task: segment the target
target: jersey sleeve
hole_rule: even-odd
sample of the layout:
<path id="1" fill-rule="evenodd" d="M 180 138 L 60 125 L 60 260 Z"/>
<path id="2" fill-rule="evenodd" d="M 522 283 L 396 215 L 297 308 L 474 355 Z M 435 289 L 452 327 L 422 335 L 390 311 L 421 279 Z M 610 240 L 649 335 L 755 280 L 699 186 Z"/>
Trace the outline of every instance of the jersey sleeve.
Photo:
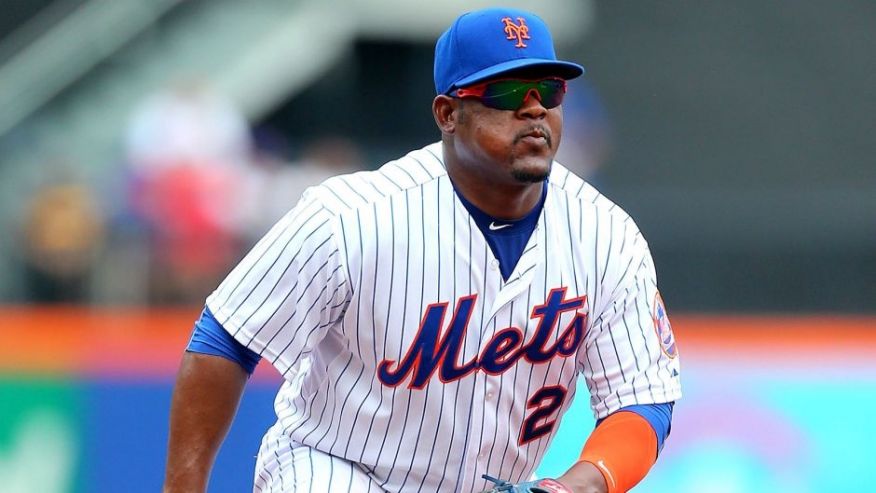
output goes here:
<path id="1" fill-rule="evenodd" d="M 349 285 L 335 236 L 336 218 L 313 194 L 307 195 L 265 235 L 207 299 L 207 305 L 218 321 L 240 343 L 270 361 L 283 374 L 292 368 L 324 338 L 327 332 L 340 320 L 349 301 Z"/>
<path id="2" fill-rule="evenodd" d="M 584 357 L 580 364 L 591 395 L 591 407 L 598 420 L 626 406 L 673 402 L 681 397 L 678 350 L 672 331 L 667 312 L 657 288 L 656 272 L 648 246 L 632 219 L 623 220 L 623 233 L 613 240 L 607 250 L 603 283 L 597 287 L 597 311 L 593 317 L 586 337 Z"/>

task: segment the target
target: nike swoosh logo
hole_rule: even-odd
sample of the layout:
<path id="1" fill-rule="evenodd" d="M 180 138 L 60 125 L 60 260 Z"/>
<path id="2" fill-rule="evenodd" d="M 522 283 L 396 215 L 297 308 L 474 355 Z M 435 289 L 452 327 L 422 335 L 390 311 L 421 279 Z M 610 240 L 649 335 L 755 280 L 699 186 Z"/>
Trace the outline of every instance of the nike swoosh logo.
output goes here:
<path id="1" fill-rule="evenodd" d="M 491 222 L 489 226 L 490 231 L 495 231 L 500 230 L 504 228 L 509 227 L 512 225 L 510 224 L 504 224 L 498 225 L 494 222 Z"/>
<path id="2" fill-rule="evenodd" d="M 605 464 L 603 460 L 598 460 L 596 463 L 597 467 L 603 472 L 608 482 L 612 483 L 608 486 L 612 489 L 617 488 L 617 482 Z"/>

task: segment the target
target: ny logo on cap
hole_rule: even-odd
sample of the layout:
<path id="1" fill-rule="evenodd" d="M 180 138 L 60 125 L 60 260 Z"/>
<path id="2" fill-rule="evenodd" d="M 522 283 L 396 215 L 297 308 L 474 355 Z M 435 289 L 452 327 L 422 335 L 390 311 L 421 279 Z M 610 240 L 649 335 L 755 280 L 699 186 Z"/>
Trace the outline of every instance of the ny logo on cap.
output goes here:
<path id="1" fill-rule="evenodd" d="M 517 44 L 514 46 L 520 48 L 528 46 L 523 41 L 523 39 L 530 39 L 528 32 L 528 28 L 525 23 L 525 19 L 521 17 L 516 17 L 519 24 L 515 24 L 510 17 L 506 17 L 501 20 L 505 24 L 504 31 L 508 40 L 515 40 L 516 38 Z"/>

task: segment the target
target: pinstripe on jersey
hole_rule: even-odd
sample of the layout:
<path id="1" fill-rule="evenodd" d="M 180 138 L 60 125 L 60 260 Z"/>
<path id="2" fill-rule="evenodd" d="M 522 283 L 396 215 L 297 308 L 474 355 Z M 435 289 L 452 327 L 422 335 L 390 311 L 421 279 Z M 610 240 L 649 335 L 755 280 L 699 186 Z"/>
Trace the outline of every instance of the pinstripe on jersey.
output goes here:
<path id="1" fill-rule="evenodd" d="M 275 403 L 278 419 L 264 439 L 259 460 L 261 470 L 279 472 L 277 458 L 293 441 L 356 463 L 385 491 L 480 491 L 486 487 L 482 472 L 516 482 L 531 477 L 556 430 L 555 422 L 567 410 L 575 394 L 575 377 L 583 373 L 595 416 L 601 418 L 627 405 L 668 402 L 680 398 L 679 361 L 662 352 L 653 317 L 658 287 L 648 246 L 631 217 L 561 165 L 554 163 L 542 216 L 512 275 L 505 281 L 483 236 L 457 198 L 441 161 L 441 144 L 433 144 L 373 171 L 336 177 L 308 190 L 298 204 L 265 236 L 208 299 L 208 306 L 227 330 L 242 343 L 271 361 L 286 379 Z M 558 313 L 556 322 L 540 326 L 548 299 L 573 307 Z M 428 364 L 441 341 L 459 352 L 447 351 L 430 374 Z M 419 346 L 422 351 L 410 372 L 401 374 L 402 361 Z M 580 322 L 585 333 L 580 345 L 562 333 Z M 400 380 L 391 386 L 378 379 L 382 362 L 385 374 L 395 372 Z M 429 330 L 438 331 L 431 347 L 414 344 Z M 539 359 L 539 348 L 566 349 Z M 503 363 L 501 372 L 490 372 L 490 361 Z M 469 323 L 454 318 L 454 309 L 462 310 Z M 473 361 L 465 375 L 453 370 Z M 541 327 L 548 339 L 535 344 Z M 458 345 L 447 336 L 455 326 Z"/>

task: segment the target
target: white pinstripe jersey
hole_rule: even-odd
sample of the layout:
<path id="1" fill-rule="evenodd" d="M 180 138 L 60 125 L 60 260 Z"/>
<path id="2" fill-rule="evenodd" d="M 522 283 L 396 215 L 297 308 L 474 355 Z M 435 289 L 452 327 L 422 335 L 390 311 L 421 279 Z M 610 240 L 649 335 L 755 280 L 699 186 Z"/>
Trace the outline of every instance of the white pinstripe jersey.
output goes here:
<path id="1" fill-rule="evenodd" d="M 680 397 L 679 362 L 657 290 L 655 272 L 646 242 L 629 215 L 556 162 L 552 168 L 544 207 L 536 227 L 512 275 L 506 282 L 484 237 L 456 195 L 444 167 L 440 142 L 418 150 L 377 170 L 336 177 L 308 190 L 298 204 L 263 238 L 208 299 L 208 305 L 220 323 L 240 342 L 270 360 L 286 379 L 275 401 L 278 420 L 263 442 L 262 457 L 294 441 L 357 463 L 387 491 L 464 492 L 485 490 L 482 472 L 513 481 L 530 478 L 574 397 L 576 376 L 583 373 L 596 417 L 601 418 L 627 405 L 675 401 Z"/>

